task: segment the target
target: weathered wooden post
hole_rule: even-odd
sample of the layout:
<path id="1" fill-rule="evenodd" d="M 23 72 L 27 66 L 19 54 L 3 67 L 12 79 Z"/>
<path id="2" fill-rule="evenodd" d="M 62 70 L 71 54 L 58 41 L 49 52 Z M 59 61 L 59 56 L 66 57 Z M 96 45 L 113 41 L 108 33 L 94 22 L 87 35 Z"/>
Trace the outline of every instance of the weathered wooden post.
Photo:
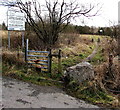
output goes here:
<path id="1" fill-rule="evenodd" d="M 92 38 L 91 42 L 94 42 L 94 39 Z"/>
<path id="2" fill-rule="evenodd" d="M 28 63 L 27 59 L 28 55 L 28 44 L 29 40 L 27 38 L 26 43 L 25 52 L 25 56 L 26 68 L 26 73 L 28 73 Z"/>
<path id="3" fill-rule="evenodd" d="M 97 42 L 100 43 L 100 38 L 98 38 Z"/>
<path id="4" fill-rule="evenodd" d="M 11 37 L 10 32 L 8 29 L 8 49 L 12 48 L 11 47 L 11 40 L 10 35 Z"/>
<path id="5" fill-rule="evenodd" d="M 20 46 L 18 46 L 17 57 L 19 60 L 20 56 Z"/>
<path id="6" fill-rule="evenodd" d="M 24 48 L 24 32 L 22 32 L 22 51 Z"/>
<path id="7" fill-rule="evenodd" d="M 111 73 L 111 68 L 113 64 L 113 55 L 111 54 L 109 54 L 109 68 Z"/>
<path id="8" fill-rule="evenodd" d="M 61 50 L 59 50 L 58 55 L 58 73 L 62 73 L 62 69 L 61 62 Z"/>
<path id="9" fill-rule="evenodd" d="M 29 40 L 27 38 L 26 42 L 25 53 L 25 61 L 27 62 L 28 50 L 28 44 Z"/>
<path id="10" fill-rule="evenodd" d="M 51 49 L 49 49 L 48 62 L 48 73 L 52 73 L 51 72 L 52 60 Z"/>
<path id="11" fill-rule="evenodd" d="M 120 0 L 118 3 L 118 59 L 120 62 Z"/>

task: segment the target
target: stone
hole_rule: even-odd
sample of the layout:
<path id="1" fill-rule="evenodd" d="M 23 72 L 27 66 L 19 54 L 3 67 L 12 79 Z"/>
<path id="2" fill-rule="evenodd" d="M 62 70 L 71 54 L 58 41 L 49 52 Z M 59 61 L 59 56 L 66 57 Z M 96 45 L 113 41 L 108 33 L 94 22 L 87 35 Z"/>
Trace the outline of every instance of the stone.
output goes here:
<path id="1" fill-rule="evenodd" d="M 86 80 L 90 80 L 94 79 L 94 75 L 95 76 L 93 67 L 90 63 L 86 62 L 81 62 L 83 63 L 80 63 L 74 66 L 67 68 L 64 74 L 66 76 L 70 76 L 68 77 L 72 78 L 79 83 L 80 83 Z"/>

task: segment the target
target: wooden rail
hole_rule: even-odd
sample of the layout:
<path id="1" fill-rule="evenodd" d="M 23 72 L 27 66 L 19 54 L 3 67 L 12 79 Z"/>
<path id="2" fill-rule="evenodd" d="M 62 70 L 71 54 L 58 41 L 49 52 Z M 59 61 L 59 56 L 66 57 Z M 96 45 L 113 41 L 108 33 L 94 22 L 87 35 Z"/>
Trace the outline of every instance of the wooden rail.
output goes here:
<path id="1" fill-rule="evenodd" d="M 25 55 L 25 60 L 28 66 L 29 66 L 29 65 L 37 68 L 41 70 L 41 72 L 46 72 L 51 73 L 52 59 L 52 57 L 58 57 L 58 73 L 61 73 L 62 70 L 61 65 L 61 50 L 59 50 L 58 54 L 52 54 L 51 49 L 48 51 L 41 51 L 29 50 L 29 48 L 28 44 L 29 40 L 27 38 L 26 42 Z"/>
<path id="2" fill-rule="evenodd" d="M 25 56 L 25 60 L 28 66 L 30 65 L 30 66 L 34 67 L 39 68 L 41 72 L 47 72 L 51 73 L 51 51 L 39 51 L 29 50 L 28 42 L 29 42 L 27 38 L 26 43 Z M 41 55 L 42 54 L 44 55 Z"/>

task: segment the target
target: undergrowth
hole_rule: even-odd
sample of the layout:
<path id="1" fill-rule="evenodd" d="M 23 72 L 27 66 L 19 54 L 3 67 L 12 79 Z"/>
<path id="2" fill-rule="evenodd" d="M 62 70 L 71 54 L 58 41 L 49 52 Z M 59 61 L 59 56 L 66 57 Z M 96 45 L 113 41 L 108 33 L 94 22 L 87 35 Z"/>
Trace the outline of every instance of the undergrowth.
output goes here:
<path id="1" fill-rule="evenodd" d="M 55 86 L 62 87 L 64 86 L 63 82 L 60 81 L 63 75 L 62 73 L 58 73 L 58 69 L 57 60 L 53 60 L 52 67 L 52 73 L 42 73 L 34 69 L 28 68 L 27 70 L 26 64 L 23 60 L 19 59 L 14 52 L 11 52 L 7 50 L 8 51 L 6 51 L 2 53 L 3 61 L 2 68 L 3 76 L 7 76 L 30 82 L 40 85 Z M 103 89 L 96 80 L 90 81 L 92 82 L 87 81 L 81 84 L 79 84 L 75 81 L 73 80 L 72 79 L 66 87 L 65 85 L 65 91 L 66 89 L 67 93 L 77 98 L 79 98 L 85 100 L 94 104 L 97 104 L 101 106 L 112 107 L 110 106 L 115 107 L 113 103 L 115 99 L 115 97 L 114 97 Z M 84 41 L 83 45 L 80 41 L 76 43 L 77 39 L 77 38 L 72 40 L 75 42 L 68 42 L 69 40 L 68 38 L 66 41 L 62 40 L 62 45 L 66 43 L 71 43 L 71 45 L 67 47 L 63 46 L 63 53 L 64 51 L 61 61 L 62 59 L 62 69 L 63 71 L 68 67 L 72 66 L 79 63 L 89 55 L 91 54 L 95 47 L 94 43 L 89 43 L 91 39 L 92 38 L 88 39 L 86 37 L 82 39 L 79 39 Z M 97 53 L 90 63 L 95 65 L 98 64 L 98 65 L 106 60 L 101 51 L 102 50 L 100 46 Z M 98 37 L 95 38 L 95 39 L 96 40 Z M 99 82 L 99 77 L 98 80 Z"/>
<path id="2" fill-rule="evenodd" d="M 3 51 L 2 56 L 2 74 L 3 76 L 7 76 L 15 78 L 26 81 L 41 85 L 61 85 L 61 81 L 60 83 L 59 81 L 61 74 L 46 73 L 42 73 L 34 68 L 28 68 L 25 61 L 20 58 L 17 57 L 16 53 L 12 52 L 11 53 L 8 49 L 7 51 Z"/>
<path id="3" fill-rule="evenodd" d="M 29 82 L 40 85 L 49 86 L 59 86 L 59 87 L 61 86 L 61 82 L 60 82 L 57 80 L 53 79 L 53 75 L 52 77 L 50 73 L 44 73 L 36 72 L 35 69 L 27 69 L 24 67 L 22 67 L 20 68 L 15 65 L 11 65 L 3 63 L 3 67 L 2 70 L 3 76 L 6 76 L 21 80 Z"/>
<path id="4" fill-rule="evenodd" d="M 117 107 L 113 105 L 113 103 L 115 99 L 115 97 L 111 95 L 102 89 L 100 87 L 95 81 L 87 81 L 81 84 L 79 84 L 75 81 L 73 80 L 72 79 L 68 85 L 67 85 L 66 89 L 67 93 L 77 98 L 82 99 L 90 103 L 100 105 L 98 106 L 104 107 L 109 107 L 107 108 L 115 107 L 115 108 Z"/>

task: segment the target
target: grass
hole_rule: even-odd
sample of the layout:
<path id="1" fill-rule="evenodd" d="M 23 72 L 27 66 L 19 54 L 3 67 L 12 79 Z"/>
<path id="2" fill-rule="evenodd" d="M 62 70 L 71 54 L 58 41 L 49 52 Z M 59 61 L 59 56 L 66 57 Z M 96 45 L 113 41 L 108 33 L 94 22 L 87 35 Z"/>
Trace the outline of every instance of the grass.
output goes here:
<path id="1" fill-rule="evenodd" d="M 31 69 L 29 68 L 27 72 L 25 67 L 19 67 L 13 64 L 12 65 L 3 62 L 3 76 L 6 76 L 14 78 L 28 82 L 30 82 L 38 85 L 47 86 L 56 86 L 60 88 L 62 88 L 64 87 L 63 83 L 62 83 L 59 81 L 62 75 L 63 74 L 59 74 L 52 72 L 54 73 L 43 73 L 37 72 L 33 69 Z M 113 96 L 105 92 L 97 86 L 97 87 L 95 86 L 97 83 L 93 81 L 91 82 L 87 81 L 83 83 L 80 84 L 80 85 L 73 80 L 71 80 L 67 86 L 66 88 L 65 86 L 66 91 L 68 94 L 77 98 L 82 99 L 90 103 L 99 105 L 105 107 L 111 107 L 112 103 L 115 99 Z M 56 68 L 57 68 L 56 64 L 54 64 L 53 67 Z"/>
<path id="2" fill-rule="evenodd" d="M 101 64 L 101 63 L 106 61 L 105 57 L 101 51 L 101 47 L 99 47 L 97 52 L 93 58 L 91 59 L 90 63 L 93 65 L 97 65 Z"/>
<path id="3" fill-rule="evenodd" d="M 77 98 L 82 99 L 90 103 L 99 105 L 100 106 L 107 107 L 111 107 L 112 104 L 115 99 L 116 98 L 111 95 L 107 93 L 98 87 L 96 86 L 95 85 L 94 80 L 93 82 L 91 81 L 92 82 L 87 81 L 82 84 L 78 85 L 75 81 L 72 80 L 68 85 L 66 89 L 67 93 Z"/>
<path id="4" fill-rule="evenodd" d="M 3 71 L 3 76 L 6 76 L 14 78 L 25 81 L 40 85 L 42 85 L 47 86 L 45 85 L 50 86 L 59 86 L 60 88 L 61 84 L 61 83 L 58 82 L 60 81 L 55 80 L 51 77 L 50 73 L 43 73 L 37 72 L 33 69 L 28 69 L 28 71 L 26 71 L 26 68 L 22 67 L 19 68 L 15 65 L 11 65 L 3 63 L 3 69 L 2 73 Z"/>
<path id="5" fill-rule="evenodd" d="M 63 75 L 64 74 L 60 73 L 58 73 L 58 66 L 57 59 L 55 58 L 53 58 L 52 69 L 52 73 L 41 73 L 37 71 L 34 69 L 30 69 L 26 70 L 26 67 L 24 63 L 19 59 L 17 57 L 15 52 L 11 52 L 7 50 L 6 52 L 3 52 L 3 65 L 2 67 L 3 71 L 3 75 L 8 76 L 19 79 L 24 81 L 31 82 L 35 84 L 47 86 L 54 86 L 61 87 L 65 86 L 60 81 L 60 80 Z M 64 36 L 61 37 L 63 38 L 61 42 L 60 47 L 62 51 L 62 72 L 68 67 L 72 66 L 79 63 L 89 55 L 90 55 L 95 48 L 95 41 L 97 41 L 99 37 L 100 38 L 102 42 L 103 40 L 105 43 L 104 37 L 99 36 L 95 35 L 82 35 L 78 36 L 78 34 L 74 39 L 72 35 L 66 37 Z M 104 91 L 100 89 L 97 85 L 97 83 L 91 82 L 85 82 L 80 85 L 79 85 L 74 81 L 72 79 L 66 88 L 67 93 L 75 97 L 86 100 L 87 101 L 95 104 L 107 106 L 110 106 L 114 99 L 115 98 Z M 94 58 L 91 60 L 91 64 L 95 65 L 99 65 L 101 63 L 105 61 L 105 59 L 101 52 L 101 46 L 100 48 L 99 46 L 98 51 Z M 67 45 L 67 42 L 68 38 L 73 40 L 70 41 L 73 42 L 69 45 Z M 91 42 L 92 38 L 94 39 L 94 42 Z M 56 50 L 52 50 L 55 52 L 57 52 L 57 48 Z"/>
<path id="6" fill-rule="evenodd" d="M 2 54 L 3 64 L 2 66 L 2 70 L 3 76 L 9 76 L 14 78 L 18 78 L 18 79 L 31 82 L 36 84 L 43 85 L 51 85 L 49 84 L 53 85 L 57 84 L 58 86 L 58 82 L 57 82 L 59 79 L 58 75 L 49 73 L 42 73 L 38 71 L 37 72 L 35 68 L 27 68 L 27 66 L 25 62 L 19 58 L 17 57 L 16 52 L 12 52 L 8 50 L 4 50 Z"/>

